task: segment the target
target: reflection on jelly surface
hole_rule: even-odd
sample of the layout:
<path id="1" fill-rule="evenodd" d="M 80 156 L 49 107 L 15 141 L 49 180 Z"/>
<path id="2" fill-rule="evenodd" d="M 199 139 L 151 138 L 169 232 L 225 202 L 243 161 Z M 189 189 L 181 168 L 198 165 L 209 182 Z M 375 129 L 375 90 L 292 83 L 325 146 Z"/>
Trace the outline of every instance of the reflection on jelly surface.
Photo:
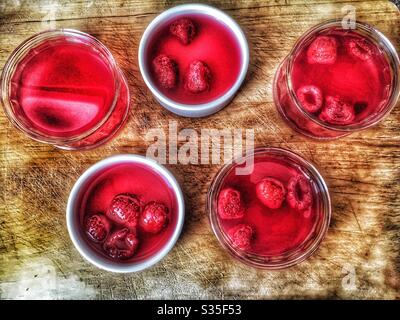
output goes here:
<path id="1" fill-rule="evenodd" d="M 48 40 L 30 51 L 19 63 L 12 79 L 10 99 L 13 106 L 18 111 L 33 130 L 42 134 L 54 137 L 66 138 L 77 135 L 93 128 L 106 116 L 113 102 L 115 91 L 114 79 L 111 67 L 91 45 L 73 41 L 67 37 L 61 37 L 54 40 Z"/>

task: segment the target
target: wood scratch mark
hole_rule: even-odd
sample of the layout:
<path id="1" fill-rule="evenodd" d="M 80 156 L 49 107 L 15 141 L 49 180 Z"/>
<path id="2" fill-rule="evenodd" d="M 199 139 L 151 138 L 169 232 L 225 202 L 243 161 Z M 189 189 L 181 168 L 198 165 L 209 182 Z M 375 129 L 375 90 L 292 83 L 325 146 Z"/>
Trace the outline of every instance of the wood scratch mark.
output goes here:
<path id="1" fill-rule="evenodd" d="M 349 199 L 348 203 L 350 206 L 351 211 L 355 219 L 359 229 L 362 234 L 364 233 L 362 229 L 358 219 L 356 213 L 352 204 L 350 200 Z"/>

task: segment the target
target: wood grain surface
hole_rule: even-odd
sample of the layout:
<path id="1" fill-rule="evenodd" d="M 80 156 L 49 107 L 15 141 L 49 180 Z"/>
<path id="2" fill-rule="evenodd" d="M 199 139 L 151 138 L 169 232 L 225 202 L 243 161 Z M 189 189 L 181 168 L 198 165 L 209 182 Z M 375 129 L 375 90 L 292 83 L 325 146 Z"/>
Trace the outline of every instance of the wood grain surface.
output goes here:
<path id="1" fill-rule="evenodd" d="M 127 76 L 131 95 L 130 117 L 122 131 L 109 143 L 96 149 L 83 152 L 67 152 L 30 140 L 12 126 L 0 111 L 0 171 L 0 298 L 68 299 L 217 298 L 352 298 L 400 299 L 400 104 L 380 125 L 336 141 L 320 142 L 308 139 L 292 131 L 278 115 L 272 99 L 272 80 L 278 64 L 288 53 L 297 38 L 309 28 L 323 20 L 342 17 L 341 8 L 347 3 L 356 7 L 357 19 L 373 24 L 391 40 L 399 52 L 400 46 L 400 16 L 398 8 L 390 1 L 356 1 L 350 2 L 321 0 L 251 1 L 212 1 L 208 2 L 233 16 L 245 30 L 251 47 L 251 66 L 247 78 L 238 95 L 230 105 L 215 115 L 200 119 L 181 118 L 170 113 L 157 104 L 141 78 L 136 57 L 140 38 L 147 24 L 160 12 L 179 3 L 174 1 L 66 0 L 6 0 L 0 2 L 0 67 L 4 65 L 12 50 L 26 38 L 48 28 L 75 28 L 97 37 L 108 47 Z M 220 165 L 167 165 L 180 182 L 186 197 L 187 210 L 184 230 L 176 246 L 167 257 L 154 267 L 139 273 L 122 275 L 103 272 L 83 260 L 70 241 L 66 228 L 65 211 L 68 195 L 74 183 L 83 171 L 96 162 L 110 155 L 122 153 L 145 154 L 149 142 L 144 139 L 148 129 L 156 127 L 167 128 L 170 120 L 177 121 L 179 128 L 217 128 L 254 128 L 256 146 L 273 146 L 291 149 L 315 163 L 327 181 L 333 202 L 333 217 L 328 234 L 316 254 L 299 265 L 283 271 L 264 271 L 250 268 L 235 261 L 220 246 L 210 227 L 205 210 L 205 196 L 212 179 Z M 349 275 L 355 275 L 354 287 L 348 283 Z"/>

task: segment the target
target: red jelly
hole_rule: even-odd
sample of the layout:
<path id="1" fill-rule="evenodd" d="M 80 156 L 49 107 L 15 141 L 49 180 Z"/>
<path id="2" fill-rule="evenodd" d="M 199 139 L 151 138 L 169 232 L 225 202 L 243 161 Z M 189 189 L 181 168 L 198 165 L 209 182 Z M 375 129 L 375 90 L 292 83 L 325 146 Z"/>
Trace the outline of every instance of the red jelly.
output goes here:
<path id="1" fill-rule="evenodd" d="M 91 36 L 75 31 L 51 31 L 36 36 L 30 39 L 15 51 L 21 55 L 14 54 L 10 59 L 3 74 L 3 82 L 10 75 L 8 97 L 2 96 L 7 113 L 21 130 L 38 140 L 69 149 L 79 149 L 91 147 L 105 141 L 114 134 L 121 125 L 127 114 L 129 98 L 126 82 L 120 70 L 116 65 L 111 55 L 103 45 Z M 11 69 L 11 64 L 15 64 L 15 69 Z"/>
<path id="2" fill-rule="evenodd" d="M 152 76 L 154 83 L 162 93 L 173 101 L 185 104 L 200 104 L 212 101 L 226 93 L 234 84 L 239 76 L 242 60 L 240 46 L 234 35 L 225 24 L 205 14 L 194 14 L 176 18 L 160 28 L 154 35 L 150 42 L 147 61 L 149 70 L 152 70 Z M 151 62 L 160 55 L 166 55 L 177 64 L 177 83 L 173 86 L 165 86 L 160 80 L 159 72 L 154 67 Z"/>
<path id="3" fill-rule="evenodd" d="M 393 106 L 397 98 L 396 88 L 399 84 L 395 76 L 398 59 L 397 53 L 392 49 L 387 39 L 361 24 L 357 24 L 357 30 L 345 30 L 340 27 L 340 23 L 329 23 L 316 27 L 304 35 L 299 41 L 288 57 L 281 65 L 276 75 L 274 97 L 278 109 L 291 126 L 305 135 L 321 139 L 332 138 L 345 135 L 353 131 L 361 130 L 380 120 Z"/>
<path id="4" fill-rule="evenodd" d="M 328 228 L 330 216 L 330 204 L 329 195 L 325 184 L 315 168 L 303 159 L 292 153 L 283 149 L 267 148 L 256 150 L 254 154 L 254 167 L 252 173 L 247 175 L 237 175 L 235 168 L 244 165 L 230 164 L 223 168 L 211 187 L 209 194 L 209 203 L 210 215 L 213 228 L 219 240 L 227 246 L 233 255 L 243 261 L 255 266 L 269 268 L 280 268 L 300 262 L 314 251 Z M 238 219 L 227 219 L 219 213 L 221 209 L 217 201 L 226 190 L 237 190 L 240 194 L 245 212 Z"/>
<path id="5" fill-rule="evenodd" d="M 88 184 L 82 198 L 80 208 L 81 220 L 86 232 L 86 240 L 92 248 L 101 254 L 111 259 L 128 262 L 140 262 L 148 259 L 160 251 L 171 238 L 177 224 L 178 207 L 176 195 L 166 180 L 158 173 L 149 167 L 141 164 L 127 163 L 120 163 L 109 167 L 98 173 Z"/>

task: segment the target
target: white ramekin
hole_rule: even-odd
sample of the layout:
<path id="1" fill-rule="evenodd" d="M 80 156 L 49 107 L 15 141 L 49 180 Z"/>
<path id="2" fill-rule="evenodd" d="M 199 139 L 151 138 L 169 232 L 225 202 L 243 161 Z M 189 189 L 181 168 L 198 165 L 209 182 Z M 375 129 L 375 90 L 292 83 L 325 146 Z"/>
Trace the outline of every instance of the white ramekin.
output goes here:
<path id="1" fill-rule="evenodd" d="M 210 6 L 202 4 L 187 4 L 174 7 L 165 11 L 152 20 L 144 32 L 139 45 L 138 58 L 140 70 L 143 78 L 146 84 L 159 103 L 168 110 L 179 115 L 189 117 L 202 117 L 210 115 L 217 112 L 227 105 L 233 98 L 240 87 L 246 76 L 249 64 L 249 47 L 245 36 L 242 30 L 235 20 L 222 11 Z M 158 32 L 158 27 L 175 18 L 185 15 L 190 15 L 192 14 L 205 14 L 217 19 L 226 25 L 232 32 L 235 36 L 241 49 L 242 63 L 238 77 L 232 87 L 222 96 L 210 102 L 202 104 L 194 104 L 194 105 L 178 103 L 167 97 L 157 89 L 152 80 L 146 62 L 146 56 L 147 48 L 154 32 Z"/>
<path id="2" fill-rule="evenodd" d="M 85 171 L 78 179 L 73 187 L 69 197 L 66 212 L 66 218 L 68 231 L 71 239 L 78 252 L 88 261 L 97 267 L 108 271 L 120 273 L 136 272 L 150 267 L 158 262 L 167 255 L 169 251 L 173 248 L 181 233 L 184 221 L 185 209 L 184 198 L 180 186 L 172 174 L 164 167 L 160 165 L 152 159 L 138 155 L 124 154 L 109 157 L 95 164 Z M 91 179 L 106 168 L 121 163 L 128 163 L 141 164 L 147 166 L 158 173 L 169 183 L 175 194 L 178 208 L 177 221 L 174 232 L 169 240 L 160 251 L 145 260 L 138 262 L 120 262 L 109 259 L 95 251 L 89 244 L 85 238 L 79 219 L 79 200 L 81 193 L 87 186 Z"/>

